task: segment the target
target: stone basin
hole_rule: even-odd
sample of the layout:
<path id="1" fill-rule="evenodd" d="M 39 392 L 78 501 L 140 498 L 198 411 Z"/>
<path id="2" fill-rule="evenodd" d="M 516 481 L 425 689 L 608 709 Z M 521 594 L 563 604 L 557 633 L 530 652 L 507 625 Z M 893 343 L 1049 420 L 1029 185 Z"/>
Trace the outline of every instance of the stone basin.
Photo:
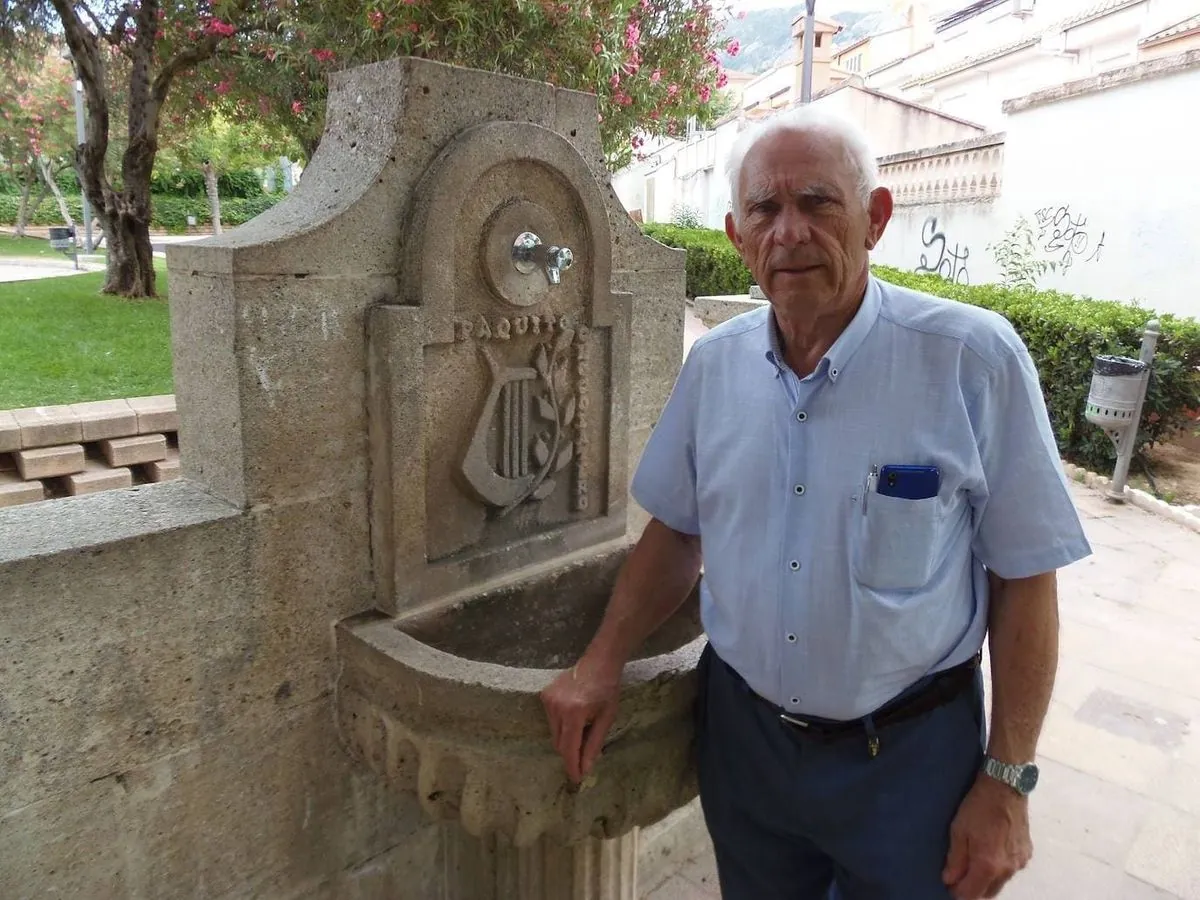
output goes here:
<path id="1" fill-rule="evenodd" d="M 567 844 L 587 838 L 611 839 L 655 822 L 696 796 L 691 750 L 696 664 L 704 645 L 696 592 L 639 650 L 624 671 L 620 712 L 595 772 L 580 786 L 570 784 L 553 746 L 539 693 L 583 651 L 600 621 L 629 544 L 622 540 L 482 588 L 476 593 L 392 618 L 370 613 L 338 624 L 339 723 L 349 749 L 399 789 L 415 791 L 425 810 L 438 821 L 459 820 L 467 833 L 479 837 L 498 833 L 520 848 L 544 838 Z"/>

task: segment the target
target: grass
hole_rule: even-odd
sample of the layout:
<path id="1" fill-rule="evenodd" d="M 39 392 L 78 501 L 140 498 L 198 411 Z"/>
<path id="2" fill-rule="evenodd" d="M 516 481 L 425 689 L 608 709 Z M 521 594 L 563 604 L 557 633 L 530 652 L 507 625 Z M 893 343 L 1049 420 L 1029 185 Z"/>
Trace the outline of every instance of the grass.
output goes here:
<path id="1" fill-rule="evenodd" d="M 159 299 L 135 301 L 99 294 L 104 276 L 101 272 L 0 284 L 0 409 L 6 409 L 171 393 L 173 389 L 168 306 L 166 300 L 166 275 L 159 264 Z"/>
<path id="2" fill-rule="evenodd" d="M 0 258 L 25 257 L 36 257 L 66 259 L 71 258 L 57 250 L 51 248 L 48 240 L 31 237 L 17 237 L 13 235 L 0 233 Z"/>

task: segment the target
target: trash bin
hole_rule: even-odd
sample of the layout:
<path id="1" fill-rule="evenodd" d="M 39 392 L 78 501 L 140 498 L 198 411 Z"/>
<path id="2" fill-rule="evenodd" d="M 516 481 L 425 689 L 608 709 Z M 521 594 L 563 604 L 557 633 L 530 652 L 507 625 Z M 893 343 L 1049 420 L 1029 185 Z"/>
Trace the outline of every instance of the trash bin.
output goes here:
<path id="1" fill-rule="evenodd" d="M 74 246 L 74 229 L 66 226 L 49 227 L 49 242 L 52 249 L 61 250 L 71 250 Z"/>
<path id="2" fill-rule="evenodd" d="M 1090 389 L 1085 408 L 1085 416 L 1088 421 L 1107 430 L 1123 429 L 1131 425 L 1142 397 L 1143 383 L 1148 368 L 1147 364 L 1139 360 L 1120 356 L 1102 355 L 1095 358 Z"/>

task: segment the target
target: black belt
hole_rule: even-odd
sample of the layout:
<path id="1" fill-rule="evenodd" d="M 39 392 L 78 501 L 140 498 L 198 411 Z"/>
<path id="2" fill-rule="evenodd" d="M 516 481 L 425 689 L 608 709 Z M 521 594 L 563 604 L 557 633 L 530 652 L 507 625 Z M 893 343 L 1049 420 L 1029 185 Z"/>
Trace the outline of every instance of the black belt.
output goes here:
<path id="1" fill-rule="evenodd" d="M 910 720 L 955 700 L 974 682 L 975 674 L 981 663 L 981 653 L 977 653 L 965 662 L 934 674 L 926 684 L 887 703 L 863 717 L 844 721 L 794 716 L 756 693 L 747 686 L 749 693 L 758 701 L 766 705 L 786 724 L 801 733 L 819 740 L 831 741 L 850 736 L 863 735 L 867 737 L 871 756 L 875 756 L 879 749 L 878 731 L 904 721 Z M 740 681 L 744 682 L 740 675 L 726 663 L 726 667 Z"/>

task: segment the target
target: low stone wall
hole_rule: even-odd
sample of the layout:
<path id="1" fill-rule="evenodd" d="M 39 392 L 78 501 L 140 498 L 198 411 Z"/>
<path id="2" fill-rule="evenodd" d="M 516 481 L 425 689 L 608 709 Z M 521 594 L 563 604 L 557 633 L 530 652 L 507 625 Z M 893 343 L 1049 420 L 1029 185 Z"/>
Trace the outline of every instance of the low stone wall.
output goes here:
<path id="1" fill-rule="evenodd" d="M 692 305 L 696 315 L 706 327 L 712 328 L 733 317 L 760 307 L 768 302 L 764 299 L 757 299 L 750 295 L 716 295 L 714 296 L 699 296 L 695 298 Z"/>
<path id="2" fill-rule="evenodd" d="M 0 411 L 0 507 L 80 495 L 171 480 L 179 476 L 178 419 L 174 395 L 162 395 Z"/>

